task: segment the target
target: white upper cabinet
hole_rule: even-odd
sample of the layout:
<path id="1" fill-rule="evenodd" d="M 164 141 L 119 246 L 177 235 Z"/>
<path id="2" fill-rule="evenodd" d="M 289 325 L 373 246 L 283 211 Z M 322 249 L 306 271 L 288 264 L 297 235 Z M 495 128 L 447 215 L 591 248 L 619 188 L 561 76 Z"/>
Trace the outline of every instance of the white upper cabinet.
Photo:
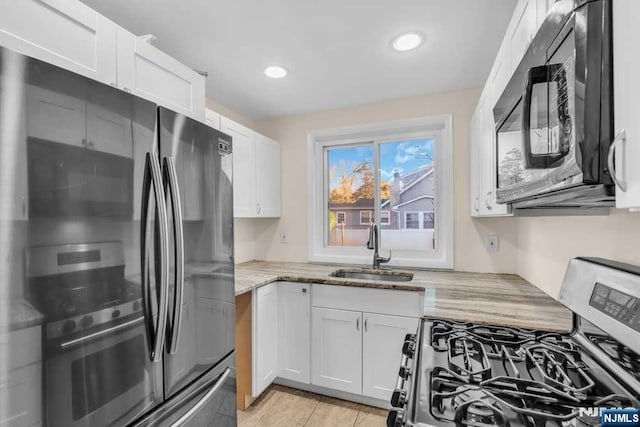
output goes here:
<path id="1" fill-rule="evenodd" d="M 193 70 L 122 28 L 117 28 L 117 50 L 118 86 L 124 90 L 201 121 L 205 121 L 205 78 Z"/>
<path id="2" fill-rule="evenodd" d="M 79 1 L 67 0 L 0 0 L 0 45 L 10 48 L 19 52 L 108 84 L 117 85 L 116 57 L 116 25 L 84 4 Z"/>
<path id="3" fill-rule="evenodd" d="M 190 68 L 151 45 L 142 41 L 132 34 L 77 0 L 0 0 L 0 45 L 112 86 L 119 88 L 201 121 L 205 121 L 205 78 Z"/>
<path id="4" fill-rule="evenodd" d="M 290 380 L 308 384 L 310 380 L 310 341 L 309 337 L 311 320 L 310 313 L 311 306 L 310 299 L 310 284 L 280 282 L 278 292 L 278 310 L 279 316 L 278 320 L 279 362 L 279 376 Z"/>
<path id="5" fill-rule="evenodd" d="M 217 130 L 221 129 L 220 124 L 221 126 L 221 115 L 218 113 L 210 109 L 206 108 L 205 111 L 205 123 L 209 126 Z"/>
<path id="6" fill-rule="evenodd" d="M 537 16 L 537 0 L 520 0 L 517 5 L 507 34 L 507 38 L 510 48 L 511 66 L 511 70 L 514 70 L 520 62 L 524 54 L 533 38 L 538 27 Z"/>
<path id="7" fill-rule="evenodd" d="M 616 0 L 613 4 L 613 31 L 614 109 L 615 124 L 614 132 L 617 136 L 614 148 L 615 152 L 615 174 L 621 185 L 616 185 L 616 207 L 640 209 L 640 141 L 640 83 L 637 70 L 640 66 L 640 58 L 638 54 L 638 40 L 640 40 L 640 1 L 634 0 Z"/>
<path id="8" fill-rule="evenodd" d="M 232 136 L 233 156 L 233 171 L 234 217 L 254 218 L 259 217 L 279 217 L 281 213 L 280 150 L 280 144 L 248 128 L 225 117 L 221 117 L 221 131 Z"/>
<path id="9" fill-rule="evenodd" d="M 554 0 L 519 0 L 517 4 L 477 106 L 470 123 L 469 147 L 470 151 L 470 212 L 473 217 L 486 217 L 507 216 L 512 215 L 508 205 L 496 203 L 497 170 L 496 161 L 496 129 L 493 108 L 503 92 L 512 75 L 514 69 L 518 66 Z"/>
<path id="10" fill-rule="evenodd" d="M 257 207 L 257 216 L 266 217 L 279 217 L 281 214 L 281 178 L 280 155 L 280 144 L 264 136 L 257 134 L 255 141 L 255 192 Z"/>

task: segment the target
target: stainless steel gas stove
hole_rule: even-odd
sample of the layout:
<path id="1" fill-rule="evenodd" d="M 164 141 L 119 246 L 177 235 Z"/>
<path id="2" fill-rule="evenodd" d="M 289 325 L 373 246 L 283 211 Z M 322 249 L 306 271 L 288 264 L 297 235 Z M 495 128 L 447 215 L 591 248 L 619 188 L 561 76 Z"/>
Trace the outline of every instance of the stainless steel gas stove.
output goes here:
<path id="1" fill-rule="evenodd" d="M 560 301 L 573 311 L 573 331 L 567 334 L 517 328 L 456 322 L 439 319 L 422 319 L 416 335 L 407 335 L 402 351 L 402 359 L 397 386 L 391 401 L 392 407 L 387 420 L 387 426 L 576 426 L 600 424 L 600 410 L 604 408 L 640 408 L 640 268 L 629 265 L 595 258 L 576 258 L 570 262 L 560 293 Z"/>

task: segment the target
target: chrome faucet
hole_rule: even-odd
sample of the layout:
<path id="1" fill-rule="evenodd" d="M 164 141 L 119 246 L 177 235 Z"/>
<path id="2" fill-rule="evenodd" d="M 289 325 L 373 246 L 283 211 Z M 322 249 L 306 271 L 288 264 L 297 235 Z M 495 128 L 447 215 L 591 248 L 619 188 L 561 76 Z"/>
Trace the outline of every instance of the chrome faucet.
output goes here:
<path id="1" fill-rule="evenodd" d="M 369 237 L 368 241 L 366 245 L 367 249 L 374 250 L 373 259 L 373 268 L 376 269 L 380 268 L 380 264 L 387 263 L 391 260 L 391 250 L 388 258 L 382 257 L 379 256 L 379 252 L 378 229 L 376 223 L 371 223 L 369 230 Z"/>

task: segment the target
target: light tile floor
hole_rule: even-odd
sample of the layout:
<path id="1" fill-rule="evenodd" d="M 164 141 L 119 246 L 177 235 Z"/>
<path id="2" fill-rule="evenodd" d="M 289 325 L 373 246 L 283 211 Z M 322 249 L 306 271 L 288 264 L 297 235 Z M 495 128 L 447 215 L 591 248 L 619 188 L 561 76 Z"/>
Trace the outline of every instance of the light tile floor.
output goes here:
<path id="1" fill-rule="evenodd" d="M 382 409 L 371 407 L 281 386 L 275 385 L 267 389 L 257 401 L 246 411 L 238 411 L 238 426 L 243 427 L 258 426 L 262 427 L 273 426 L 283 427 L 292 426 L 351 426 L 368 427 L 385 426 L 387 411 Z"/>

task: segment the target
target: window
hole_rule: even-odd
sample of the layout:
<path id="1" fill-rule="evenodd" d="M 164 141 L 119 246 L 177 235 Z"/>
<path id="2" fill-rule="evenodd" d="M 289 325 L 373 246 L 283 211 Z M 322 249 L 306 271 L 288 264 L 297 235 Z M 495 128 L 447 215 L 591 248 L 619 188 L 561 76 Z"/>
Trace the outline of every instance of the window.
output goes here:
<path id="1" fill-rule="evenodd" d="M 419 213 L 417 212 L 405 212 L 405 228 L 408 229 L 419 229 L 420 227 Z"/>
<path id="2" fill-rule="evenodd" d="M 364 225 L 368 226 L 372 223 L 375 222 L 374 217 L 374 212 L 372 211 L 360 211 L 360 225 Z"/>
<path id="3" fill-rule="evenodd" d="M 425 229 L 433 229 L 434 227 L 434 213 L 432 212 L 423 212 L 422 228 Z"/>
<path id="4" fill-rule="evenodd" d="M 390 211 L 383 211 L 381 212 L 380 223 L 382 225 L 389 225 L 390 223 Z"/>
<path id="5" fill-rule="evenodd" d="M 353 263 L 370 263 L 371 253 L 366 247 L 370 223 L 379 223 L 380 251 L 393 250 L 392 265 L 449 268 L 453 267 L 453 222 L 451 116 L 439 116 L 346 128 L 309 132 L 309 257 L 310 261 Z"/>

